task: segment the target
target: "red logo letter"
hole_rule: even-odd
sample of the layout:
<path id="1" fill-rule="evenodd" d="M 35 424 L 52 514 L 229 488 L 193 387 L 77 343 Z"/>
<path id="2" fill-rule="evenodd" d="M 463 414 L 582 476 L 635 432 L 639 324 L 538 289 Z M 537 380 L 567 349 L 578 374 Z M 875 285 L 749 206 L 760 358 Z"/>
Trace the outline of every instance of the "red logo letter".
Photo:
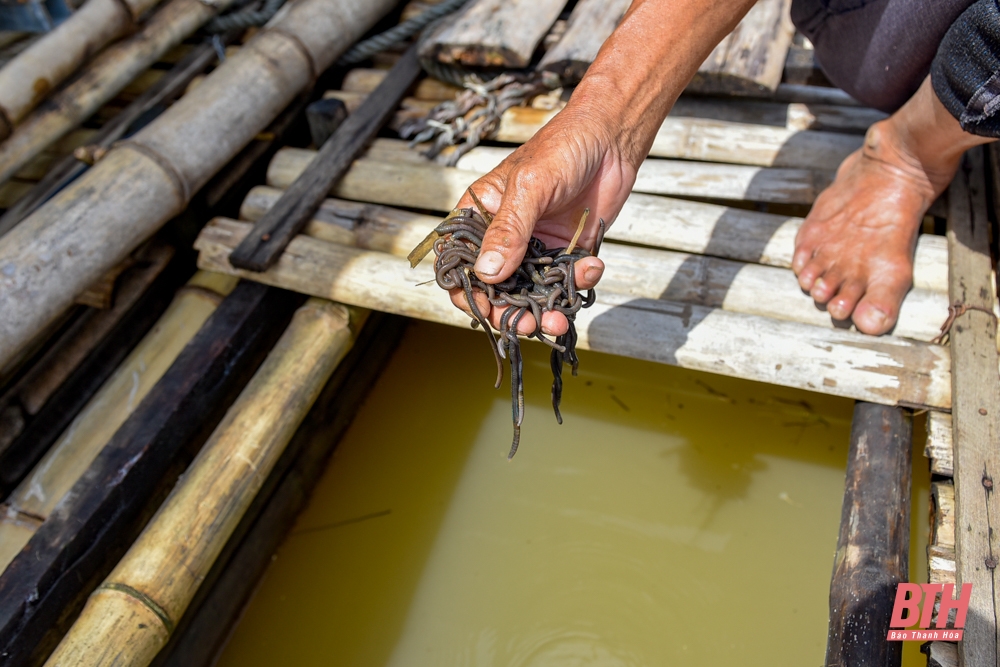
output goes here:
<path id="1" fill-rule="evenodd" d="M 955 629 L 964 628 L 965 621 L 972 591 L 972 583 L 967 583 L 962 585 L 960 597 L 958 600 L 953 599 L 954 588 L 954 584 L 945 584 L 943 589 L 936 627 L 943 628 L 947 627 L 947 622 L 950 610 L 956 609 Z M 897 594 L 897 605 L 898 603 L 898 592 Z"/>
<path id="2" fill-rule="evenodd" d="M 901 583 L 897 587 L 897 591 L 890 624 L 891 628 L 904 628 L 916 622 L 919 611 L 919 604 L 923 596 L 923 592 L 919 584 Z M 904 619 L 904 610 L 909 612 Z M 910 596 L 906 597 L 909 592 Z"/>

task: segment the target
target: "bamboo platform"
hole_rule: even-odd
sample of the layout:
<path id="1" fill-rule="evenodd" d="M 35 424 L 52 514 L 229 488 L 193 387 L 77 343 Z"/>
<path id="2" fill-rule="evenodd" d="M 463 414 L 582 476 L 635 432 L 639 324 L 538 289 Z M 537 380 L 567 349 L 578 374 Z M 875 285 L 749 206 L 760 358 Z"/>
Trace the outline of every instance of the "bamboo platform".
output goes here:
<path id="1" fill-rule="evenodd" d="M 412 270 L 405 258 L 473 184 L 556 114 L 628 2 L 522 2 L 474 0 L 438 26 L 421 47 L 423 56 L 468 66 L 520 67 L 533 62 L 571 83 L 504 112 L 496 132 L 449 166 L 450 150 L 431 160 L 397 135 L 401 127 L 462 90 L 427 76 L 397 89 L 376 137 L 346 159 L 318 208 L 263 272 L 234 266 L 233 254 L 315 163 L 323 141 L 303 142 L 308 101 L 337 101 L 360 124 L 404 50 L 399 45 L 357 66 L 337 68 L 335 59 L 396 5 L 391 1 L 300 0 L 265 29 L 252 29 L 227 46 L 225 63 L 206 59 L 153 121 L 127 140 L 97 141 L 205 45 L 185 37 L 220 7 L 174 0 L 159 10 L 164 32 L 156 33 L 139 66 L 115 64 L 131 42 L 122 40 L 91 61 L 97 81 L 115 80 L 101 95 L 80 93 L 86 74 L 54 91 L 82 105 L 43 141 L 16 132 L 36 118 L 23 94 L 7 123 L 11 138 L 28 142 L 0 185 L 0 209 L 12 210 L 71 155 L 94 166 L 0 233 L 0 467 L 0 649 L 15 664 L 210 663 L 234 619 L 206 631 L 206 601 L 224 589 L 235 614 L 265 566 L 252 552 L 278 540 L 317 479 L 314 471 L 331 452 L 315 435 L 342 431 L 400 334 L 402 316 L 468 328 L 469 320 L 434 283 L 429 261 Z M 987 198 L 987 179 L 998 185 L 998 155 L 972 154 L 948 196 L 933 205 L 916 246 L 914 282 L 891 334 L 872 338 L 831 317 L 800 290 L 790 267 L 795 232 L 843 158 L 860 146 L 866 129 L 884 116 L 829 86 L 787 20 L 789 0 L 763 0 L 714 52 L 666 119 L 601 252 L 607 264 L 595 305 L 577 316 L 581 348 L 859 400 L 848 472 L 858 481 L 844 508 L 874 504 L 909 511 L 909 411 L 929 410 L 926 455 L 933 476 L 929 583 L 975 582 L 978 619 L 1000 607 L 1000 594 L 988 593 L 995 570 L 976 566 L 994 552 L 995 496 L 980 493 L 996 462 L 998 382 L 996 321 L 980 310 L 960 314 L 948 344 L 934 343 L 953 303 L 971 303 L 1000 314 L 985 222 L 1000 208 Z M 969 622 L 964 643 L 925 646 L 930 665 L 988 665 L 997 648 L 986 625 Z M 881 517 L 869 512 L 860 542 L 842 531 L 840 549 L 869 550 L 892 584 L 906 577 L 905 557 L 871 548 Z M 864 462 L 864 435 L 880 429 L 897 454 L 876 472 Z M 865 583 L 838 558 L 830 601 Z M 413 0 L 392 15 L 402 21 L 437 2 Z M 243 582 L 223 572 L 230 561 L 254 573 Z M 873 501 L 875 480 L 899 479 Z M 94 38 L 107 42 L 124 30 L 116 23 Z M 831 649 L 843 648 L 831 615 Z M 504 14 L 518 15 L 514 35 Z M 246 447 L 249 431 L 262 446 Z"/>

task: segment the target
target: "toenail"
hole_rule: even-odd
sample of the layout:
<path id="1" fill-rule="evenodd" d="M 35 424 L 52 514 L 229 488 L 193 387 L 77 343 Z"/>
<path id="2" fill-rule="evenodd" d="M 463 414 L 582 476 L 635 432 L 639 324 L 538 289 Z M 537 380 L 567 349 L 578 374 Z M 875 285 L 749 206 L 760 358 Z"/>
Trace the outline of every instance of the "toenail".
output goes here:
<path id="1" fill-rule="evenodd" d="M 888 315 L 884 312 L 877 308 L 872 309 L 872 317 L 873 323 L 876 328 L 881 328 L 887 323 L 888 319 Z"/>

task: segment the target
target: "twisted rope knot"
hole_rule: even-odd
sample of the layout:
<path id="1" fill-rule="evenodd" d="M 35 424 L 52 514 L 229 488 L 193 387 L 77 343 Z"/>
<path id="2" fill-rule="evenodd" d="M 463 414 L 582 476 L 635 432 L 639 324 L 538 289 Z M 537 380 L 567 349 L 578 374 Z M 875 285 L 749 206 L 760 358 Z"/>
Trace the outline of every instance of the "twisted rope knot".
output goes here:
<path id="1" fill-rule="evenodd" d="M 942 326 L 939 334 L 933 338 L 931 342 L 935 344 L 941 344 L 949 337 L 951 329 L 956 319 L 960 316 L 971 310 L 976 310 L 988 314 L 996 321 L 996 314 L 991 310 L 985 307 L 969 305 L 964 303 L 957 302 L 948 307 L 949 314 L 946 320 Z"/>

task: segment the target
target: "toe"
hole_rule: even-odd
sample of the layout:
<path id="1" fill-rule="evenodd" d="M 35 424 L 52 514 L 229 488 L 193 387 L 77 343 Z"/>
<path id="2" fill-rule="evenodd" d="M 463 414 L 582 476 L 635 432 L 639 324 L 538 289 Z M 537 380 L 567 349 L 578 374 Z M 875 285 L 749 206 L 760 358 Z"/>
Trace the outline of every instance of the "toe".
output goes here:
<path id="1" fill-rule="evenodd" d="M 877 335 L 883 334 L 892 329 L 896 322 L 902 300 L 909 288 L 909 281 L 887 281 L 870 284 L 854 310 L 852 318 L 858 330 L 866 334 Z"/>
<path id="2" fill-rule="evenodd" d="M 843 284 L 835 296 L 830 299 L 827 304 L 827 310 L 831 317 L 836 320 L 847 320 L 851 315 L 864 293 L 864 283 L 860 281 L 850 281 Z"/>
<path id="3" fill-rule="evenodd" d="M 810 261 L 797 273 L 799 285 L 805 292 L 811 292 L 815 282 L 819 278 L 825 273 L 828 268 L 826 262 L 822 262 L 815 258 Z"/>
<path id="4" fill-rule="evenodd" d="M 825 272 L 814 280 L 810 292 L 810 296 L 819 304 L 826 304 L 839 290 L 843 282 L 843 278 L 839 271 L 834 268 Z"/>

